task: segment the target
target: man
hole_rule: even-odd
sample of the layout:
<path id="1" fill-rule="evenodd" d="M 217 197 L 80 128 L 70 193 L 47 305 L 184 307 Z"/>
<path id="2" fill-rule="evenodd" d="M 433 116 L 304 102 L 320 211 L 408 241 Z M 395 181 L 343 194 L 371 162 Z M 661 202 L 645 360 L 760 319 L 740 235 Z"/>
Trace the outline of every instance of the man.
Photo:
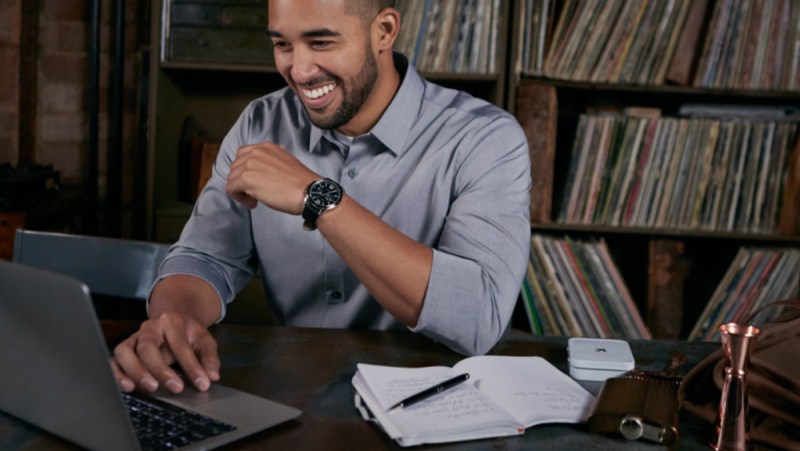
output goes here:
<path id="1" fill-rule="evenodd" d="M 260 267 L 277 321 L 294 326 L 343 327 L 385 329 L 406 327 L 466 354 L 485 353 L 496 343 L 508 325 L 529 256 L 529 163 L 525 136 L 512 116 L 485 102 L 423 81 L 404 57 L 391 51 L 400 26 L 399 14 L 388 0 L 269 0 L 269 34 L 274 45 L 275 63 L 289 87 L 251 102 L 225 138 L 213 172 L 180 239 L 163 264 L 149 300 L 149 318 L 135 334 L 116 348 L 112 364 L 122 390 L 141 388 L 152 392 L 161 385 L 176 393 L 185 386 L 170 364 L 177 362 L 197 389 L 205 390 L 220 377 L 216 343 L 206 328 L 224 317 L 225 306 Z"/>

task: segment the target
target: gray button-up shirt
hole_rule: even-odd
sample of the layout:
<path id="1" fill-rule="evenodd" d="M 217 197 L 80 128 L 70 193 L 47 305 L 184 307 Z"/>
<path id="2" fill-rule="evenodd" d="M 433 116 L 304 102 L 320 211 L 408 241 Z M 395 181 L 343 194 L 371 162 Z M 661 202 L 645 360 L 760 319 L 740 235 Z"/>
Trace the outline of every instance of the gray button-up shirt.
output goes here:
<path id="1" fill-rule="evenodd" d="M 260 267 L 267 296 L 278 322 L 294 326 L 387 329 L 405 327 L 379 305 L 318 231 L 304 231 L 301 217 L 278 212 L 260 204 L 253 211 L 231 199 L 224 191 L 230 164 L 240 146 L 271 141 L 284 147 L 310 169 L 339 182 L 349 196 L 403 234 L 433 248 L 433 266 L 418 325 L 412 329 L 467 355 L 485 353 L 497 342 L 509 323 L 528 261 L 530 234 L 529 210 L 530 168 L 526 137 L 513 116 L 483 100 L 424 81 L 405 58 L 396 53 L 396 64 L 403 78 L 399 91 L 375 127 L 367 134 L 354 138 L 348 147 L 330 131 L 314 127 L 294 93 L 288 87 L 255 100 L 246 108 L 224 140 L 209 182 L 201 194 L 183 233 L 160 268 L 159 277 L 180 273 L 196 275 L 208 281 L 218 292 L 224 308 Z"/>

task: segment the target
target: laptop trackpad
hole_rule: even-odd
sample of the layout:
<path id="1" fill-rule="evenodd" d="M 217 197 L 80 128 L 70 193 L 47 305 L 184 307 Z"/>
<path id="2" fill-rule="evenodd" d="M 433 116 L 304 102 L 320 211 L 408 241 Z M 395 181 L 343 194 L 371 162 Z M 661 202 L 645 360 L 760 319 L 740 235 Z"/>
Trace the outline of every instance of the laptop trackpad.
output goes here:
<path id="1" fill-rule="evenodd" d="M 237 428 L 259 430 L 294 418 L 300 415 L 300 410 L 257 396 L 235 389 L 215 383 L 207 392 L 200 392 L 189 386 L 178 394 L 172 394 L 163 389 L 152 395 L 156 398 L 203 414 L 237 426 Z"/>

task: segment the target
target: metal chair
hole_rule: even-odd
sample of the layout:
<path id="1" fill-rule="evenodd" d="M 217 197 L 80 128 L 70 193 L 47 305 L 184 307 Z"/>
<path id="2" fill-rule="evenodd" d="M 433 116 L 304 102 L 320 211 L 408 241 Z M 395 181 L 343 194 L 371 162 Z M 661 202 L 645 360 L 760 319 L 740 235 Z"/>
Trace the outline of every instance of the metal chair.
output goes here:
<path id="1" fill-rule="evenodd" d="M 146 312 L 142 301 L 146 300 L 157 274 L 158 268 L 171 246 L 159 243 L 122 239 L 27 230 L 18 228 L 15 235 L 13 261 L 73 277 L 83 281 L 90 289 L 98 315 L 102 319 L 129 319 L 140 320 L 145 318 Z M 237 300 L 229 305 L 225 322 L 247 324 L 273 324 L 274 320 L 259 280 L 255 278 L 237 296 Z"/>
<path id="2" fill-rule="evenodd" d="M 146 312 L 143 304 L 156 277 L 158 267 L 168 252 L 169 246 L 164 244 L 122 239 L 36 231 L 18 229 L 15 234 L 13 258 L 15 262 L 66 275 L 83 281 L 91 291 L 99 318 L 128 319 L 143 319 Z"/>

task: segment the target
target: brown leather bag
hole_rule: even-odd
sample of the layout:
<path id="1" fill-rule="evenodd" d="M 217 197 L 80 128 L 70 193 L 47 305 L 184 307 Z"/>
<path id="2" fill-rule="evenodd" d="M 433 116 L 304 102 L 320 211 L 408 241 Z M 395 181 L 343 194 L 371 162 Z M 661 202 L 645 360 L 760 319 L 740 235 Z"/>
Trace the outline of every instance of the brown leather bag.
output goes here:
<path id="1" fill-rule="evenodd" d="M 782 449 L 800 449 L 800 308 L 795 308 L 786 311 L 775 319 L 760 327 L 761 333 L 752 348 L 747 376 L 749 411 L 748 419 L 752 442 Z M 694 367 L 683 380 L 678 392 L 680 408 L 711 424 L 711 431 L 716 421 L 725 373 L 726 359 L 721 345 L 719 350 L 715 351 Z M 800 301 L 781 301 L 780 304 L 800 307 Z"/>

